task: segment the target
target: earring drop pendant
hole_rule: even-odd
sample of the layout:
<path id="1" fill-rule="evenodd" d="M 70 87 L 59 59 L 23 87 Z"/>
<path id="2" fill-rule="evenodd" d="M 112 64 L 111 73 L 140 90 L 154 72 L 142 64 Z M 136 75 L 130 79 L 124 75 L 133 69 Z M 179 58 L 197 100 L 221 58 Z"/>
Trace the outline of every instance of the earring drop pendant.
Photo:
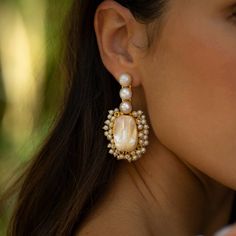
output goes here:
<path id="1" fill-rule="evenodd" d="M 119 160 L 124 159 L 128 160 L 130 162 L 138 160 L 146 151 L 146 146 L 148 146 L 148 141 L 149 127 L 146 120 L 145 116 L 141 110 L 137 111 L 132 111 L 132 106 L 131 102 L 132 94 L 131 88 L 132 80 L 129 74 L 123 73 L 119 78 L 119 82 L 122 87 L 120 91 L 120 96 L 122 101 L 119 107 L 109 111 L 108 118 L 105 122 L 104 128 L 104 134 L 107 138 L 109 142 L 108 146 L 110 155 L 111 154 Z"/>

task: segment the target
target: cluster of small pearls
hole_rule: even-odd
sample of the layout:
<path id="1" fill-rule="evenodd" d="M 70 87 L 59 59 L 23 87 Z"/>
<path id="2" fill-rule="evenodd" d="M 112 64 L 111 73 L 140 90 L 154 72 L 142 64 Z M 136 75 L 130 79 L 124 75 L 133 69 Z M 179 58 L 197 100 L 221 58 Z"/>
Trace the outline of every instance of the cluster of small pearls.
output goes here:
<path id="1" fill-rule="evenodd" d="M 119 108 L 121 109 L 119 110 L 125 114 L 129 114 L 132 110 L 131 100 L 132 96 L 131 86 L 132 80 L 130 75 L 125 73 L 119 77 L 119 82 L 122 87 L 119 94 L 122 100 L 122 101 Z"/>
<path id="2" fill-rule="evenodd" d="M 146 151 L 146 146 L 148 146 L 149 145 L 148 140 L 149 131 L 149 127 L 147 124 L 146 118 L 142 111 L 141 110 L 137 111 L 132 111 L 131 115 L 135 120 L 137 125 L 138 135 L 138 143 L 134 151 L 128 152 L 123 152 L 116 149 L 113 134 L 113 128 L 115 119 L 119 117 L 119 116 L 124 114 L 117 108 L 113 109 L 115 110 L 110 110 L 106 120 L 103 128 L 104 130 L 104 134 L 109 142 L 107 146 L 109 149 L 109 153 L 115 157 L 119 160 L 124 159 L 128 160 L 130 162 L 138 160 Z"/>

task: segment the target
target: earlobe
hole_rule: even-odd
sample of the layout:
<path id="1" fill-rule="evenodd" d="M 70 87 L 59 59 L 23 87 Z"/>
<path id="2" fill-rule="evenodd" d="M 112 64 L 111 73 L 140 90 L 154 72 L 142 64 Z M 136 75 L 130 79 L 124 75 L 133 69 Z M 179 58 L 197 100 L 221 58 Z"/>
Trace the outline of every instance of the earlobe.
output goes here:
<path id="1" fill-rule="evenodd" d="M 126 8 L 122 6 L 118 3 L 112 0 L 108 0 L 101 3 L 98 7 L 95 14 L 94 25 L 98 45 L 102 61 L 107 70 L 113 74 L 115 78 L 118 78 L 121 73 L 128 70 L 132 75 L 132 71 L 135 66 L 135 58 L 136 54 L 133 47 L 132 42 L 134 35 L 135 26 L 136 21 L 131 12 Z M 138 82 L 134 80 L 134 84 L 138 84 Z"/>

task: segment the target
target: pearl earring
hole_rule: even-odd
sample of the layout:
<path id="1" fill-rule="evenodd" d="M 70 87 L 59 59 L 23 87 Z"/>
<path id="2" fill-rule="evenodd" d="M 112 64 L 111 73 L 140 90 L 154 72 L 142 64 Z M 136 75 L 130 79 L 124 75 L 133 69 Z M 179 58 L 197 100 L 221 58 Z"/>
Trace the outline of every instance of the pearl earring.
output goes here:
<path id="1" fill-rule="evenodd" d="M 119 160 L 124 159 L 128 160 L 129 162 L 138 160 L 146 151 L 146 146 L 150 143 L 148 142 L 149 128 L 145 116 L 141 110 L 137 111 L 132 111 L 132 106 L 131 102 L 132 94 L 131 86 L 132 82 L 132 79 L 130 75 L 124 72 L 119 78 L 119 82 L 122 87 L 119 93 L 122 101 L 119 107 L 113 110 L 109 110 L 108 118 L 105 122 L 105 126 L 102 128 L 105 130 L 104 134 L 107 138 L 109 142 L 108 146 L 110 155 L 111 154 Z"/>

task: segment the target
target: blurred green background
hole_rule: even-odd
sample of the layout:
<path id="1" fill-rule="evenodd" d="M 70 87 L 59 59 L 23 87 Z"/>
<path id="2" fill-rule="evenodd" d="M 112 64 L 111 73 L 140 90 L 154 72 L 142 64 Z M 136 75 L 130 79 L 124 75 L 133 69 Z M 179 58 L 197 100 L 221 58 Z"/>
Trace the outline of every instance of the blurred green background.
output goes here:
<path id="1" fill-rule="evenodd" d="M 60 76 L 61 74 L 59 68 L 61 61 L 61 44 L 63 33 L 63 21 L 71 1 L 53 0 L 48 1 L 44 0 L 37 1 L 33 0 L 1 0 L 0 3 L 0 192 L 3 192 L 10 182 L 10 178 L 19 166 L 22 165 L 33 156 L 45 136 L 48 133 L 59 105 L 63 96 L 63 82 Z M 11 209 L 12 204 L 9 203 L 5 205 L 0 217 L 0 236 L 6 235 L 6 227 Z"/>

